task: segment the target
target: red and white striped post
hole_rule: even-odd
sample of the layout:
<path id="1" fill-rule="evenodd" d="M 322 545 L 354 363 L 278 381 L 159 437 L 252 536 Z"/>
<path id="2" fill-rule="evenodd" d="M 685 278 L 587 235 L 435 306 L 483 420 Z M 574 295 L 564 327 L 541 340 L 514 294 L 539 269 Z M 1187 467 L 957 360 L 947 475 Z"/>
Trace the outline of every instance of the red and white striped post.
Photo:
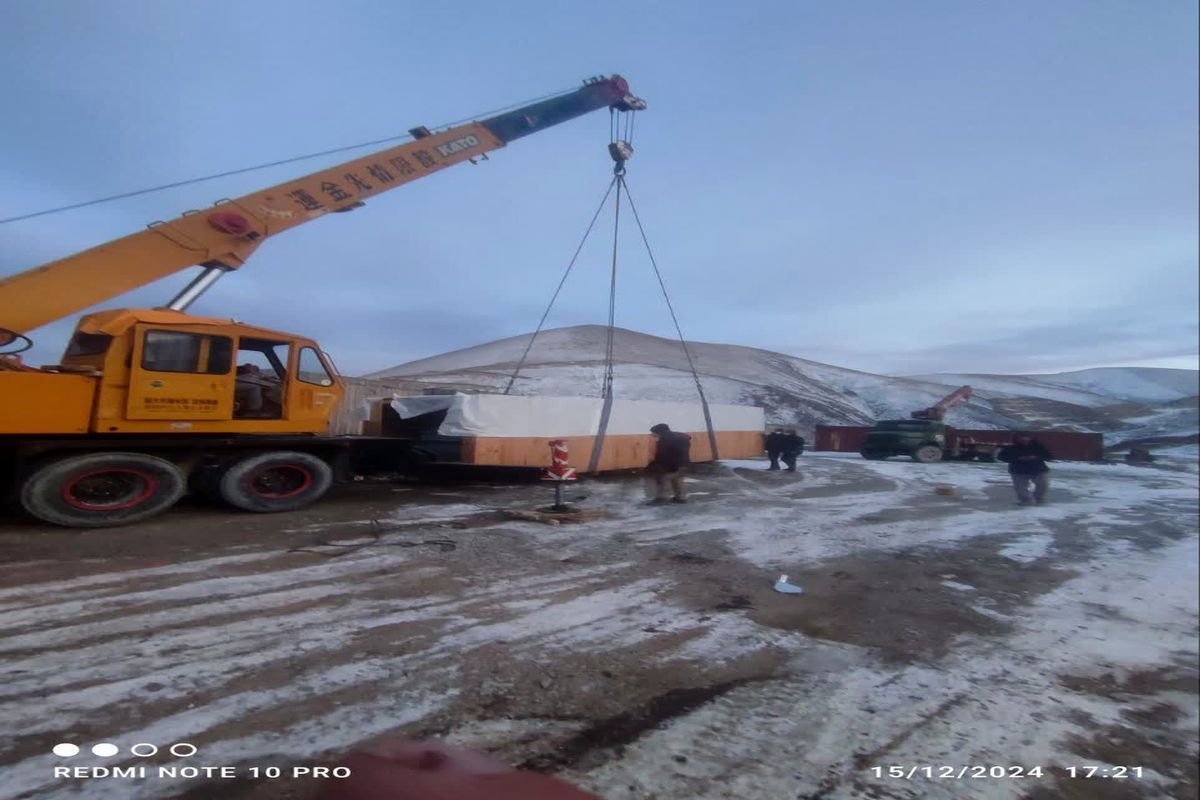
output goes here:
<path id="1" fill-rule="evenodd" d="M 568 466 L 568 449 L 566 440 L 556 439 L 549 442 L 551 450 L 551 466 L 543 473 L 542 480 L 555 481 L 555 510 L 566 510 L 564 499 L 564 482 L 576 480 L 576 469 Z"/>

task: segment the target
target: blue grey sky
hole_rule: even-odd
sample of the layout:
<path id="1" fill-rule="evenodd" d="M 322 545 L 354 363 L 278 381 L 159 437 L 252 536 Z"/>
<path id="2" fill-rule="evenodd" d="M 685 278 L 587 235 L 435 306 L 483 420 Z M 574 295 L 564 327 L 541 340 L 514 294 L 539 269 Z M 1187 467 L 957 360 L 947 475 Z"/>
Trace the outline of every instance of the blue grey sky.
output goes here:
<path id="1" fill-rule="evenodd" d="M 0 0 L 1 217 L 358 142 L 460 118 L 575 85 L 586 76 L 620 71 L 651 107 L 638 120 L 628 179 L 689 338 L 763 347 L 846 367 L 893 374 L 942 371 L 1043 372 L 1106 365 L 1197 366 L 1197 4 L 1192 0 L 817 2 L 403 2 L 291 0 L 220 4 L 166 0 Z M 192 311 L 313 335 L 351 375 L 531 330 L 609 179 L 608 115 L 600 112 L 519 141 L 479 166 L 462 165 L 268 241 L 244 269 L 223 279 Z M 326 158 L 0 226 L 0 275 L 21 271 L 176 215 L 343 160 Z M 624 327 L 670 336 L 671 325 L 639 243 L 630 235 L 623 246 L 617 322 Z M 553 327 L 605 320 L 609 228 L 590 244 L 549 322 Z M 105 305 L 161 305 L 187 280 L 185 273 L 120 297 Z M 36 331 L 35 362 L 56 362 L 73 323 L 67 320 Z"/>

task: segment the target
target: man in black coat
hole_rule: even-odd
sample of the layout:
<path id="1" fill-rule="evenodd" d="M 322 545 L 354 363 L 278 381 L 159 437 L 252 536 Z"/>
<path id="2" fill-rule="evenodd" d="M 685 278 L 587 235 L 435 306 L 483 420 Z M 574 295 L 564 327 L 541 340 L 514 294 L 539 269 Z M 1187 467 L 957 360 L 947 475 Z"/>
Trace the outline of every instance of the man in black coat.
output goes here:
<path id="1" fill-rule="evenodd" d="M 1049 487 L 1049 468 L 1046 462 L 1054 459 L 1047 448 L 1028 434 L 1019 433 L 1014 436 L 1014 443 L 1001 449 L 998 455 L 998 459 L 1009 464 L 1008 469 L 1020 505 L 1044 504 L 1047 491 Z"/>
<path id="2" fill-rule="evenodd" d="M 765 436 L 764 447 L 770 461 L 769 470 L 779 470 L 779 460 L 784 451 L 784 443 L 785 435 L 782 429 L 776 429 Z"/>
<path id="3" fill-rule="evenodd" d="M 652 481 L 647 486 L 648 493 L 652 495 L 652 504 L 663 504 L 668 502 L 668 490 L 673 494 L 669 502 L 686 503 L 686 492 L 683 479 L 684 470 L 690 465 L 690 445 L 691 437 L 686 434 L 671 431 L 666 423 L 658 423 L 650 429 L 656 440 L 654 456 L 647 467 L 647 472 Z"/>
<path id="4" fill-rule="evenodd" d="M 792 472 L 796 472 L 796 461 L 799 455 L 803 454 L 805 440 L 797 435 L 795 430 L 789 429 L 783 434 L 781 439 L 782 449 L 782 458 L 787 467 L 787 471 Z"/>

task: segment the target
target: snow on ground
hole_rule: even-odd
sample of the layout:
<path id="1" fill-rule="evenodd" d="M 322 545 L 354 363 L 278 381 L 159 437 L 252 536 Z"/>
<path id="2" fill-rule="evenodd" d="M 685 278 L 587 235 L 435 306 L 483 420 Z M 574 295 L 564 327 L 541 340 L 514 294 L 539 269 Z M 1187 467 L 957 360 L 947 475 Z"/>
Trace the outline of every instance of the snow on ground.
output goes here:
<path id="1" fill-rule="evenodd" d="M 1185 663 L 1194 672 L 1198 656 L 1196 642 L 1198 566 L 1194 479 L 1145 481 L 1129 470 L 1070 465 L 1056 470 L 1059 483 L 1083 494 L 1070 513 L 1086 510 L 1087 526 L 1099 531 L 1116 513 L 1165 502 L 1180 512 L 1181 529 L 1193 533 L 1158 550 L 1143 550 L 1122 539 L 1106 539 L 1101 552 L 1082 572 L 1016 615 L 993 615 L 1016 628 L 1000 640 L 963 636 L 953 653 L 934 669 L 922 665 L 893 670 L 853 662 L 846 652 L 806 645 L 796 655 L 797 680 L 740 689 L 670 727 L 643 738 L 621 758 L 585 776 L 591 788 L 629 787 L 609 797 L 832 797 L 1018 798 L 1049 782 L 1048 767 L 1100 762 L 1083 758 L 1069 745 L 1087 732 L 1086 725 L 1127 727 L 1132 702 L 1062 691 L 1060 676 L 1115 674 L 1116 683 L 1147 669 Z M 905 767 L 980 765 L 1045 767 L 1048 777 L 1016 779 L 887 779 L 885 769 L 893 764 Z M 999 553 L 1024 564 L 1055 557 L 1046 521 L 1066 516 L 1043 508 L 1028 526 L 1012 521 L 1026 509 L 1008 513 L 1010 530 L 1027 527 L 1044 531 L 1004 546 Z M 1199 718 L 1196 693 L 1164 691 L 1149 700 L 1175 704 L 1192 743 Z M 1167 777 L 1150 767 L 1134 796 L 1176 796 Z M 862 465 L 882 475 L 896 476 L 898 463 Z M 945 579 L 945 586 L 968 595 L 975 587 Z M 863 752 L 882 756 L 864 766 Z M 824 662 L 827 670 L 814 669 L 813 662 Z"/>
<path id="2" fill-rule="evenodd" d="M 1047 556 L 1051 548 L 1053 537 L 1047 533 L 1023 538 L 1006 546 L 999 551 L 1006 558 L 1023 563 L 1031 563 Z"/>
<path id="3" fill-rule="evenodd" d="M 930 779 L 921 773 L 906 779 L 881 778 L 872 770 L 891 766 L 949 768 L 974 765 L 1033 768 L 1090 763 L 1064 745 L 1080 732 L 1079 719 L 1122 726 L 1128 705 L 1062 690 L 1057 676 L 1116 670 L 1122 677 L 1151 664 L 1171 664 L 1181 649 L 1195 663 L 1196 541 L 1192 538 L 1151 557 L 1133 557 L 1116 549 L 1111 562 L 1045 596 L 1016 620 L 1017 630 L 1002 643 L 966 639 L 939 667 L 911 666 L 893 670 L 855 663 L 845 651 L 805 647 L 796 657 L 797 671 L 818 677 L 745 688 L 638 742 L 624 757 L 586 776 L 592 788 L 631 787 L 608 797 L 833 797 L 1018 798 L 1050 781 L 1046 778 L 976 778 Z M 1196 728 L 1195 694 L 1156 698 L 1175 701 L 1187 714 L 1185 725 Z M 1165 777 L 1149 768 L 1143 785 L 1169 785 Z M 1099 602 L 1114 610 L 1114 619 L 1097 619 L 1094 606 Z M 882 754 L 869 768 L 853 757 L 864 752 Z M 674 766 L 674 756 L 688 754 L 684 766 Z M 1155 605 L 1153 614 L 1142 613 L 1149 602 Z"/>
<path id="4" fill-rule="evenodd" d="M 0 712 L 13 734 L 0 747 L 6 778 L 0 798 L 164 798 L 181 787 L 160 782 L 96 781 L 68 785 L 52 777 L 57 741 L 198 742 L 207 764 L 306 763 L 372 734 L 434 727 L 465 743 L 493 742 L 515 732 L 534 754 L 654 693 L 645 683 L 670 675 L 676 686 L 705 686 L 727 674 L 738 686 L 590 761 L 567 765 L 565 774 L 610 798 L 943 797 L 1017 798 L 1051 779 L 963 781 L 894 780 L 871 772 L 889 765 L 1064 765 L 1086 763 L 1079 740 L 1124 723 L 1156 702 L 1179 710 L 1176 727 L 1190 734 L 1197 727 L 1196 695 L 1171 686 L 1139 697 L 1065 688 L 1103 679 L 1122 684 L 1158 670 L 1195 668 L 1197 608 L 1197 472 L 1119 465 L 1055 463 L 1050 506 L 1017 508 L 1002 465 L 865 461 L 855 455 L 807 453 L 796 476 L 765 471 L 763 460 L 728 461 L 691 476 L 692 503 L 683 507 L 646 507 L 638 481 L 612 478 L 571 487 L 582 506 L 612 515 L 574 526 L 498 520 L 502 510 L 540 504 L 543 486 L 372 493 L 369 513 L 350 504 L 341 518 L 275 517 L 277 530 L 260 533 L 249 550 L 210 549 L 174 563 L 68 557 L 58 575 L 52 559 L 34 555 L 25 568 L 0 571 Z M 864 605 L 839 634 L 832 582 L 843 572 L 858 573 Z M 902 659 L 859 636 L 887 615 L 912 643 Z M 890 595 L 927 578 L 922 596 L 940 597 L 937 615 L 907 617 Z M 812 578 L 803 596 L 778 595 L 770 587 L 781 571 Z M 344 552 L 291 552 L 315 539 L 348 545 Z M 1153 771 L 1142 785 L 1172 787 L 1179 776 Z M 152 533 L 158 542 L 192 521 L 182 518 Z M 458 546 L 450 552 L 419 545 L 448 537 Z M 101 763 L 85 753 L 73 765 Z M 805 624 L 781 624 L 800 613 Z"/>

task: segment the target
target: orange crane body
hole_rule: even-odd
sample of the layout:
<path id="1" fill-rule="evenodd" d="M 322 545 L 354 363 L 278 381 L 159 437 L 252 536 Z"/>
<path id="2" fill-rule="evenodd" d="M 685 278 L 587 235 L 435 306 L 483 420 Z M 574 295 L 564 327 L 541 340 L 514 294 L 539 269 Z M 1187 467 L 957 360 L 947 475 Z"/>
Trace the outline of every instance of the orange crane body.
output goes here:
<path id="1" fill-rule="evenodd" d="M 8 482 L 31 515 L 63 525 L 105 526 L 146 518 L 172 504 L 190 483 L 202 483 L 224 502 L 251 511 L 288 510 L 321 496 L 346 445 L 328 440 L 329 419 L 344 397 L 344 386 L 327 354 L 310 338 L 222 319 L 188 315 L 184 309 L 222 275 L 240 268 L 265 239 L 325 215 L 359 208 L 367 198 L 465 161 L 474 161 L 514 140 L 600 108 L 629 113 L 646 107 L 620 76 L 589 80 L 577 90 L 436 133 L 417 127 L 412 141 L 180 217 L 0 281 L 0 346 L 23 339 L 29 331 L 190 267 L 200 265 L 203 271 L 164 308 L 106 310 L 82 316 L 59 364 L 34 369 L 11 355 L 0 355 L 0 489 Z"/>

